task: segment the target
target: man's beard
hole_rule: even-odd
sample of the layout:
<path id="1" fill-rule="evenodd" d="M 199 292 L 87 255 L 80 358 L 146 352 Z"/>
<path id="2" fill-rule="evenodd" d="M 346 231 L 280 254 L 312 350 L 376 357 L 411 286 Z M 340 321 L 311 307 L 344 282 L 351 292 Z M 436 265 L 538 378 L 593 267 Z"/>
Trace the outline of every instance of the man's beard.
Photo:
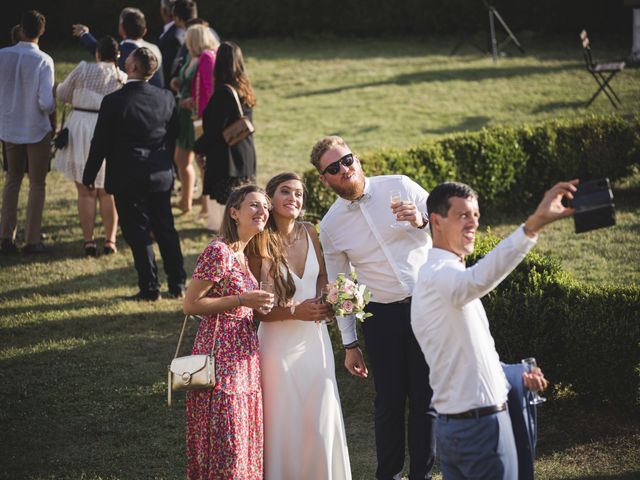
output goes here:
<path id="1" fill-rule="evenodd" d="M 355 175 L 357 181 L 350 183 L 345 186 L 336 185 L 332 185 L 332 189 L 341 197 L 348 200 L 354 200 L 360 197 L 364 194 L 364 187 L 365 183 L 364 176 L 361 172 Z"/>

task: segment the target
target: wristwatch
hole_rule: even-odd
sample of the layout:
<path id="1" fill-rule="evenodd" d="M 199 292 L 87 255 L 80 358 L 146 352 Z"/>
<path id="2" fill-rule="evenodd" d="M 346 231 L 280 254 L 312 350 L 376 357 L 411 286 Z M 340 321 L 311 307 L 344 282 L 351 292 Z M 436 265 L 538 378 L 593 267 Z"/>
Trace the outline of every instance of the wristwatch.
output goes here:
<path id="1" fill-rule="evenodd" d="M 421 226 L 417 227 L 419 229 L 425 229 L 429 222 L 428 216 L 424 212 L 420 212 L 422 217 L 423 223 Z"/>

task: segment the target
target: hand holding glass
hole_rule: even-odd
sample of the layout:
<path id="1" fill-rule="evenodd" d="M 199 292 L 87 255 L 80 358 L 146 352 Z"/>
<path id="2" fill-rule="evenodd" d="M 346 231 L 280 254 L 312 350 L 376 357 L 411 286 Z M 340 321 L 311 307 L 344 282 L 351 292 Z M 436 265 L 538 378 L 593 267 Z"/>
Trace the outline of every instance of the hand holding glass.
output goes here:
<path id="1" fill-rule="evenodd" d="M 390 198 L 390 202 L 392 207 L 401 203 L 402 201 L 402 192 L 399 190 L 391 190 L 389 192 Z M 410 223 L 407 221 L 401 221 L 396 219 L 396 222 L 390 225 L 391 228 L 396 229 L 406 229 L 410 227 Z"/>
<path id="2" fill-rule="evenodd" d="M 523 359 L 521 362 L 525 367 L 526 373 L 531 373 L 538 369 L 536 359 L 532 357 Z M 540 396 L 537 391 L 532 391 L 532 398 L 529 403 L 532 405 L 537 405 L 546 402 L 546 398 Z"/>
<path id="3" fill-rule="evenodd" d="M 260 290 L 273 294 L 274 290 L 273 283 L 268 281 L 261 281 L 259 286 Z M 264 315 L 268 314 L 271 310 L 273 307 L 273 302 L 269 305 L 258 309 L 258 311 Z"/>

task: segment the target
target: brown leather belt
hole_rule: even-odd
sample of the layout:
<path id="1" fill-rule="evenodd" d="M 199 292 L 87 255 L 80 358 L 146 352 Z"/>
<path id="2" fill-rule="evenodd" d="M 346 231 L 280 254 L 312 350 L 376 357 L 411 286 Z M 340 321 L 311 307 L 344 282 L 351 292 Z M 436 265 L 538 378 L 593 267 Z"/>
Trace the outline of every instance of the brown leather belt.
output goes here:
<path id="1" fill-rule="evenodd" d="M 391 304 L 409 304 L 411 303 L 412 297 L 410 296 L 395 302 L 391 302 Z"/>
<path id="2" fill-rule="evenodd" d="M 507 403 L 502 404 L 489 406 L 470 410 L 465 412 L 454 414 L 440 414 L 440 416 L 447 420 L 452 419 L 472 419 L 482 417 L 503 411 L 507 409 Z"/>

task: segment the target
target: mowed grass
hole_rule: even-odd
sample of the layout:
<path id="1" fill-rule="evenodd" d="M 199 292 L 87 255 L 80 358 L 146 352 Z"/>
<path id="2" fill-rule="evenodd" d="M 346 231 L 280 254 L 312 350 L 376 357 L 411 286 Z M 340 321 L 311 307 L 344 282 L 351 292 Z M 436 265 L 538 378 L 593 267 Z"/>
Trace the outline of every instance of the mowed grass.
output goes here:
<path id="1" fill-rule="evenodd" d="M 129 251 L 119 237 L 120 254 L 109 257 L 83 259 L 73 184 L 54 171 L 48 178 L 44 228 L 56 252 L 46 257 L 0 256 L 0 478 L 15 479 L 171 479 L 184 477 L 184 403 L 180 394 L 175 408 L 166 408 L 166 367 L 174 353 L 182 319 L 179 301 L 163 300 L 155 304 L 126 303 L 122 297 L 135 293 L 136 277 Z M 496 63 L 465 46 L 460 55 L 448 57 L 457 38 L 395 39 L 247 40 L 242 44 L 259 102 L 255 115 L 260 184 L 279 171 L 307 169 L 309 148 L 317 138 L 329 133 L 341 133 L 356 151 L 363 152 L 383 147 L 406 147 L 424 138 L 491 125 L 530 123 L 557 117 L 569 118 L 614 111 L 606 99 L 600 97 L 588 111 L 582 105 L 595 90 L 595 83 L 584 70 L 576 37 L 545 39 L 531 35 L 520 35 L 528 54 L 503 57 Z M 637 411 L 620 411 L 592 400 L 551 397 L 540 409 L 538 477 L 546 479 L 640 479 L 640 419 Z M 616 186 L 619 227 L 574 236 L 570 220 L 548 229 L 537 247 L 559 257 L 574 275 L 591 283 L 638 284 L 638 204 L 640 179 L 636 176 Z M 336 367 L 355 480 L 375 477 L 375 448 L 373 430 L 373 381 L 353 378 L 342 369 L 343 353 L 336 347 Z M 210 238 L 192 214 L 176 218 L 188 272 Z M 626 70 L 613 83 L 625 105 L 621 113 L 632 114 L 640 108 L 640 70 Z M 82 50 L 62 49 L 52 52 L 60 81 L 81 58 L 89 59 Z M 598 39 L 592 35 L 595 52 L 605 57 L 624 56 L 631 46 L 616 38 Z M 506 233 L 521 220 L 503 212 L 488 221 L 495 232 Z M 27 181 L 21 196 L 19 224 L 23 225 Z M 196 328 L 191 324 L 188 346 Z"/>

